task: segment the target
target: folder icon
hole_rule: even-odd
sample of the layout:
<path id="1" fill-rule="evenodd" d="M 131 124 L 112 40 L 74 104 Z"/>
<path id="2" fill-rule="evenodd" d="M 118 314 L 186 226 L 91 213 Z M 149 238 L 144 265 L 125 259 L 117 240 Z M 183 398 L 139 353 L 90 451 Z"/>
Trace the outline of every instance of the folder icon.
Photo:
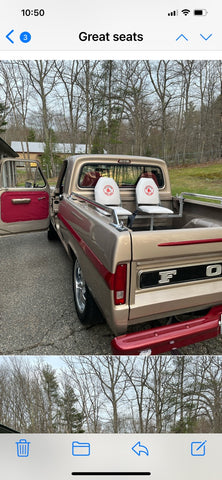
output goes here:
<path id="1" fill-rule="evenodd" d="M 90 443 L 82 443 L 77 441 L 73 441 L 75 442 L 72 442 L 72 455 L 75 456 L 89 456 L 90 454 Z"/>

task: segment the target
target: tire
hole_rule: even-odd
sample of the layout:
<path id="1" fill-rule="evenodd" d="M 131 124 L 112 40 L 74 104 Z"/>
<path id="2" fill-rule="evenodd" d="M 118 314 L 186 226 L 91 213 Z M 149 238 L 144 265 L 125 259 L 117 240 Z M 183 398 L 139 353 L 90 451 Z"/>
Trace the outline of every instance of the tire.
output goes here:
<path id="1" fill-rule="evenodd" d="M 76 309 L 77 314 L 80 321 L 83 325 L 94 325 L 102 322 L 102 317 L 100 312 L 88 288 L 84 278 L 82 272 L 80 265 L 76 258 L 73 263 L 73 287 L 74 301 Z"/>
<path id="2" fill-rule="evenodd" d="M 55 230 L 51 222 L 50 221 L 49 227 L 47 233 L 47 237 L 49 241 L 53 241 L 58 240 L 58 236 L 56 231 Z"/>

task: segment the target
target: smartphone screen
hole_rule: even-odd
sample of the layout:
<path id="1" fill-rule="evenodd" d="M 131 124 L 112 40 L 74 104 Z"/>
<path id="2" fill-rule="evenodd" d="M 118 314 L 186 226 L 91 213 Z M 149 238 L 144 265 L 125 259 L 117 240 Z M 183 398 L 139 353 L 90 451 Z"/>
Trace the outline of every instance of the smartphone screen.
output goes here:
<path id="1" fill-rule="evenodd" d="M 222 424 L 222 302 L 222 173 L 222 79 L 220 5 L 214 1 L 203 4 L 133 1 L 105 3 L 100 0 L 78 4 L 65 0 L 61 5 L 44 0 L 39 4 L 31 0 L 27 3 L 13 0 L 2 6 L 2 26 L 0 38 L 0 288 L 0 434 L 1 470 L 5 480 L 65 479 L 138 480 L 142 477 L 171 480 L 221 479 L 220 459 Z"/>

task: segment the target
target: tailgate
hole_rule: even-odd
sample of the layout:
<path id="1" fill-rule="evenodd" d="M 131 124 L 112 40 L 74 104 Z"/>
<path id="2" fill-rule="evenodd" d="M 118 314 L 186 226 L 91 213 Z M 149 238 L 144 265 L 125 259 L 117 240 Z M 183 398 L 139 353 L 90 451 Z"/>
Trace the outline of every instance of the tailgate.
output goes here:
<path id="1" fill-rule="evenodd" d="M 172 315 L 196 310 L 221 303 L 222 285 L 222 228 L 199 228 L 194 229 L 168 230 L 132 232 L 132 260 L 130 302 L 130 323 L 136 323 Z"/>

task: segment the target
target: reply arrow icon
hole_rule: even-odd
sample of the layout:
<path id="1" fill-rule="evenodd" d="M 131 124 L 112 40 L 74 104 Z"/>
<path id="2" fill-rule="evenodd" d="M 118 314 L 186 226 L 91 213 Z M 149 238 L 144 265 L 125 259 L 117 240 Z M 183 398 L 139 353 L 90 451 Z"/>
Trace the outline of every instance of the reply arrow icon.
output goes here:
<path id="1" fill-rule="evenodd" d="M 133 452 L 137 454 L 139 457 L 142 453 L 145 454 L 147 457 L 149 454 L 149 452 L 147 447 L 143 445 L 139 442 L 137 442 L 132 448 Z"/>

